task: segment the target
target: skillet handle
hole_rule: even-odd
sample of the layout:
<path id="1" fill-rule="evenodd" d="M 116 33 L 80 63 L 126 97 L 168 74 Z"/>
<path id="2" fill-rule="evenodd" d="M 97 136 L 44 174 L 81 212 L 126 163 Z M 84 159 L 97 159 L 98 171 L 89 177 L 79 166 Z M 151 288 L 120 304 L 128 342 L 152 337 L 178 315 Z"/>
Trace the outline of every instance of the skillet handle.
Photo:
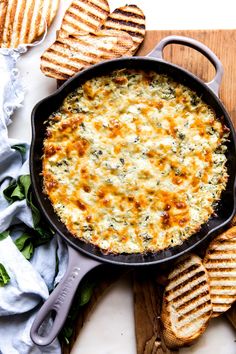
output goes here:
<path id="1" fill-rule="evenodd" d="M 218 96 L 219 92 L 219 88 L 221 83 L 224 70 L 223 71 L 223 66 L 221 62 L 217 56 L 205 45 L 198 41 L 194 39 L 182 36 L 176 36 L 168 36 L 162 39 L 154 49 L 154 50 L 150 52 L 147 56 L 159 58 L 159 59 L 163 60 L 163 49 L 169 44 L 182 44 L 192 48 L 198 51 L 204 55 L 213 65 L 216 71 L 215 77 L 209 82 L 205 84 Z"/>
<path id="2" fill-rule="evenodd" d="M 63 278 L 40 309 L 36 316 L 31 328 L 30 335 L 32 340 L 36 345 L 43 346 L 49 345 L 57 336 L 65 321 L 78 286 L 84 275 L 94 268 L 102 264 L 81 254 L 68 245 L 69 257 L 67 270 Z M 51 326 L 46 334 L 40 334 L 40 327 L 52 312 L 56 313 Z"/>

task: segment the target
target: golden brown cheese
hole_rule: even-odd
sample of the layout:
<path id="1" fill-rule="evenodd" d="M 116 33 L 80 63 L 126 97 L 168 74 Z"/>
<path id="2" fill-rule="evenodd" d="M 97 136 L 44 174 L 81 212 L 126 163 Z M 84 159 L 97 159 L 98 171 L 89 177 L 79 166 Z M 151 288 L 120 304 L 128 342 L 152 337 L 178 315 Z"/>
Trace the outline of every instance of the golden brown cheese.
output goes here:
<path id="1" fill-rule="evenodd" d="M 165 76 L 156 73 L 125 69 L 113 72 L 111 75 L 98 77 L 88 81 L 68 96 L 58 111 L 51 115 L 46 137 L 44 141 L 43 172 L 45 190 L 57 214 L 74 236 L 96 245 L 106 252 L 122 253 L 153 252 L 180 244 L 195 232 L 209 219 L 227 181 L 226 158 L 225 154 L 228 131 L 209 106 L 202 101 L 193 91 Z"/>

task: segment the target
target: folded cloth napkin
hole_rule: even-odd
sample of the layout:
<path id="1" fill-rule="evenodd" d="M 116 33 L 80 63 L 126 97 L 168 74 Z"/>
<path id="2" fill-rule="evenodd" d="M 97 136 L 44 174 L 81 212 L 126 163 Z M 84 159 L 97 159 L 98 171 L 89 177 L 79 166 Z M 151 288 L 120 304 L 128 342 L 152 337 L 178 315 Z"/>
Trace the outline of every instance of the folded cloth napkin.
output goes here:
<path id="1" fill-rule="evenodd" d="M 7 127 L 11 121 L 11 116 L 15 108 L 20 107 L 24 97 L 24 92 L 21 82 L 19 72 L 16 67 L 16 62 L 20 55 L 26 51 L 26 46 L 15 49 L 0 49 L 0 169 L 0 234 L 6 237 L 0 237 L 0 263 L 4 268 L 10 278 L 7 284 L 0 288 L 0 354 L 44 354 L 49 353 L 58 354 L 62 352 L 57 339 L 48 347 L 40 348 L 34 345 L 30 338 L 30 329 L 35 315 L 41 302 L 46 300 L 50 292 L 61 279 L 65 271 L 67 263 L 67 248 L 56 234 L 49 242 L 35 248 L 34 253 L 30 261 L 21 253 L 14 242 L 18 237 L 22 226 L 33 229 L 34 223 L 31 210 L 28 205 L 27 200 L 22 198 L 11 203 L 5 198 L 3 191 L 15 180 L 20 176 L 29 174 L 28 157 L 29 145 L 12 139 L 8 138 Z M 15 147 L 24 145 L 24 155 Z M 10 228 L 8 237 L 5 231 Z"/>

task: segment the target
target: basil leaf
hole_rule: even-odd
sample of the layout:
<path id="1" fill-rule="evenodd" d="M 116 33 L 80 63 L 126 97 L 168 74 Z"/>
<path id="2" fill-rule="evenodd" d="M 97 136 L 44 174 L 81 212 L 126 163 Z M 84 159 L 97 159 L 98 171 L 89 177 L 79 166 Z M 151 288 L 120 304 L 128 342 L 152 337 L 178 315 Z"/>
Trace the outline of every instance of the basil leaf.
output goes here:
<path id="1" fill-rule="evenodd" d="M 30 175 L 21 175 L 19 178 L 19 184 L 21 187 L 23 191 L 24 196 L 28 202 L 29 189 L 31 185 L 31 182 Z"/>
<path id="2" fill-rule="evenodd" d="M 41 215 L 39 210 L 38 209 L 34 204 L 32 200 L 33 196 L 32 198 L 32 193 L 30 193 L 28 202 L 28 206 L 30 207 L 32 214 L 33 221 L 34 227 L 37 227 L 39 224 L 41 219 Z"/>
<path id="3" fill-rule="evenodd" d="M 42 226 L 43 227 L 39 226 L 35 228 L 35 230 L 37 233 L 38 237 L 35 242 L 37 246 L 44 244 L 50 241 L 54 233 L 49 227 L 47 229 Z"/>
<path id="4" fill-rule="evenodd" d="M 15 180 L 13 179 L 8 186 L 8 187 L 3 190 L 3 194 L 5 198 L 9 203 L 13 203 L 14 201 L 11 196 L 14 190 L 17 186 L 17 184 Z"/>
<path id="5" fill-rule="evenodd" d="M 26 259 L 30 259 L 32 257 L 35 247 L 39 246 L 46 243 L 50 241 L 54 233 L 44 221 L 41 217 L 41 213 L 35 205 L 31 188 L 31 182 L 30 175 L 21 175 L 17 181 L 12 180 L 8 187 L 3 191 L 5 197 L 9 203 L 13 203 L 17 200 L 21 200 L 26 199 L 27 204 L 31 210 L 34 228 L 33 230 L 29 229 L 30 231 L 22 234 L 15 242 L 16 245 L 25 257 Z"/>
<path id="6" fill-rule="evenodd" d="M 5 231 L 1 233 L 0 234 L 0 241 L 1 241 L 8 237 L 10 233 L 7 229 L 6 231 Z"/>
<path id="7" fill-rule="evenodd" d="M 18 184 L 13 191 L 11 195 L 11 199 L 14 201 L 18 200 L 22 200 L 25 199 L 24 193 L 22 189 L 21 185 Z"/>
<path id="8" fill-rule="evenodd" d="M 93 291 L 94 288 L 96 284 L 94 280 L 92 280 L 90 276 L 82 282 L 77 291 L 75 296 L 71 307 L 65 323 L 59 335 L 60 338 L 67 344 L 69 344 L 72 336 L 74 332 L 74 325 L 76 317 L 77 317 L 81 307 L 88 303 L 91 298 Z"/>
<path id="9" fill-rule="evenodd" d="M 24 156 L 26 153 L 26 146 L 23 144 L 16 144 L 12 146 L 11 147 L 11 148 L 17 151 L 19 151 L 22 156 Z"/>
<path id="10" fill-rule="evenodd" d="M 2 287 L 8 284 L 10 280 L 10 277 L 7 272 L 3 264 L 1 262 L 0 265 L 0 287 Z"/>
<path id="11" fill-rule="evenodd" d="M 81 289 L 79 293 L 79 298 L 78 300 L 79 306 L 83 306 L 88 303 L 91 298 L 95 284 L 95 283 L 90 281 L 90 282 L 85 280 L 81 287 Z"/>
<path id="12" fill-rule="evenodd" d="M 19 238 L 15 240 L 15 244 L 20 251 L 22 251 L 23 250 L 25 246 L 27 241 L 31 239 L 31 235 L 30 235 L 27 233 L 23 233 Z"/>
<path id="13" fill-rule="evenodd" d="M 29 195 L 29 189 L 31 184 L 30 177 L 29 175 L 23 175 L 19 177 L 17 181 L 13 180 L 11 182 L 7 188 L 3 191 L 4 196 L 10 204 L 18 200 L 22 200 L 26 198 L 28 201 Z"/>
<path id="14" fill-rule="evenodd" d="M 25 246 L 23 250 L 21 252 L 27 260 L 30 260 L 34 252 L 34 247 L 32 243 L 30 242 L 29 244 Z"/>
<path id="15" fill-rule="evenodd" d="M 67 345 L 70 343 L 70 339 L 73 334 L 73 328 L 71 327 L 63 327 L 62 332 L 61 330 L 61 335 Z"/>
<path id="16" fill-rule="evenodd" d="M 32 235 L 28 233 L 23 233 L 19 238 L 15 240 L 15 244 L 19 250 L 25 257 L 28 261 L 32 256 L 34 251 L 34 248 L 32 240 Z"/>

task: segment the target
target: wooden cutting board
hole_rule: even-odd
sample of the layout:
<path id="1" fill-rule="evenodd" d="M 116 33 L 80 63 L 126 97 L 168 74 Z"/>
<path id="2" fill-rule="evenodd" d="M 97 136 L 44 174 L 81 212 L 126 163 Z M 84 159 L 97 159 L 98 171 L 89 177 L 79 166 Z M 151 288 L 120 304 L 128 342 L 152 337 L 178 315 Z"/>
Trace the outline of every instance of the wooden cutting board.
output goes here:
<path id="1" fill-rule="evenodd" d="M 224 67 L 225 71 L 220 91 L 220 97 L 227 109 L 236 127 L 236 30 L 178 30 L 170 31 L 167 30 L 163 31 L 147 31 L 144 42 L 137 55 L 145 55 L 152 50 L 159 41 L 166 36 L 173 34 L 191 37 L 202 42 L 210 48 L 220 59 Z M 137 354 L 167 354 L 174 353 L 167 349 L 163 343 L 159 318 L 160 308 L 161 289 L 157 284 L 155 280 L 155 269 L 151 278 L 149 270 L 145 275 L 145 271 L 137 272 L 134 277 L 134 305 L 136 336 L 137 350 Z M 164 49 L 164 58 L 189 70 L 206 82 L 211 80 L 214 76 L 214 69 L 207 59 L 193 49 L 177 45 L 170 45 Z M 81 309 L 80 316 L 75 323 L 75 330 L 70 345 L 63 345 L 63 354 L 69 354 L 80 331 L 95 306 L 104 292 L 111 284 L 117 280 L 118 274 L 111 272 L 106 273 L 105 268 L 103 268 L 101 277 L 91 300 L 89 304 Z"/>

